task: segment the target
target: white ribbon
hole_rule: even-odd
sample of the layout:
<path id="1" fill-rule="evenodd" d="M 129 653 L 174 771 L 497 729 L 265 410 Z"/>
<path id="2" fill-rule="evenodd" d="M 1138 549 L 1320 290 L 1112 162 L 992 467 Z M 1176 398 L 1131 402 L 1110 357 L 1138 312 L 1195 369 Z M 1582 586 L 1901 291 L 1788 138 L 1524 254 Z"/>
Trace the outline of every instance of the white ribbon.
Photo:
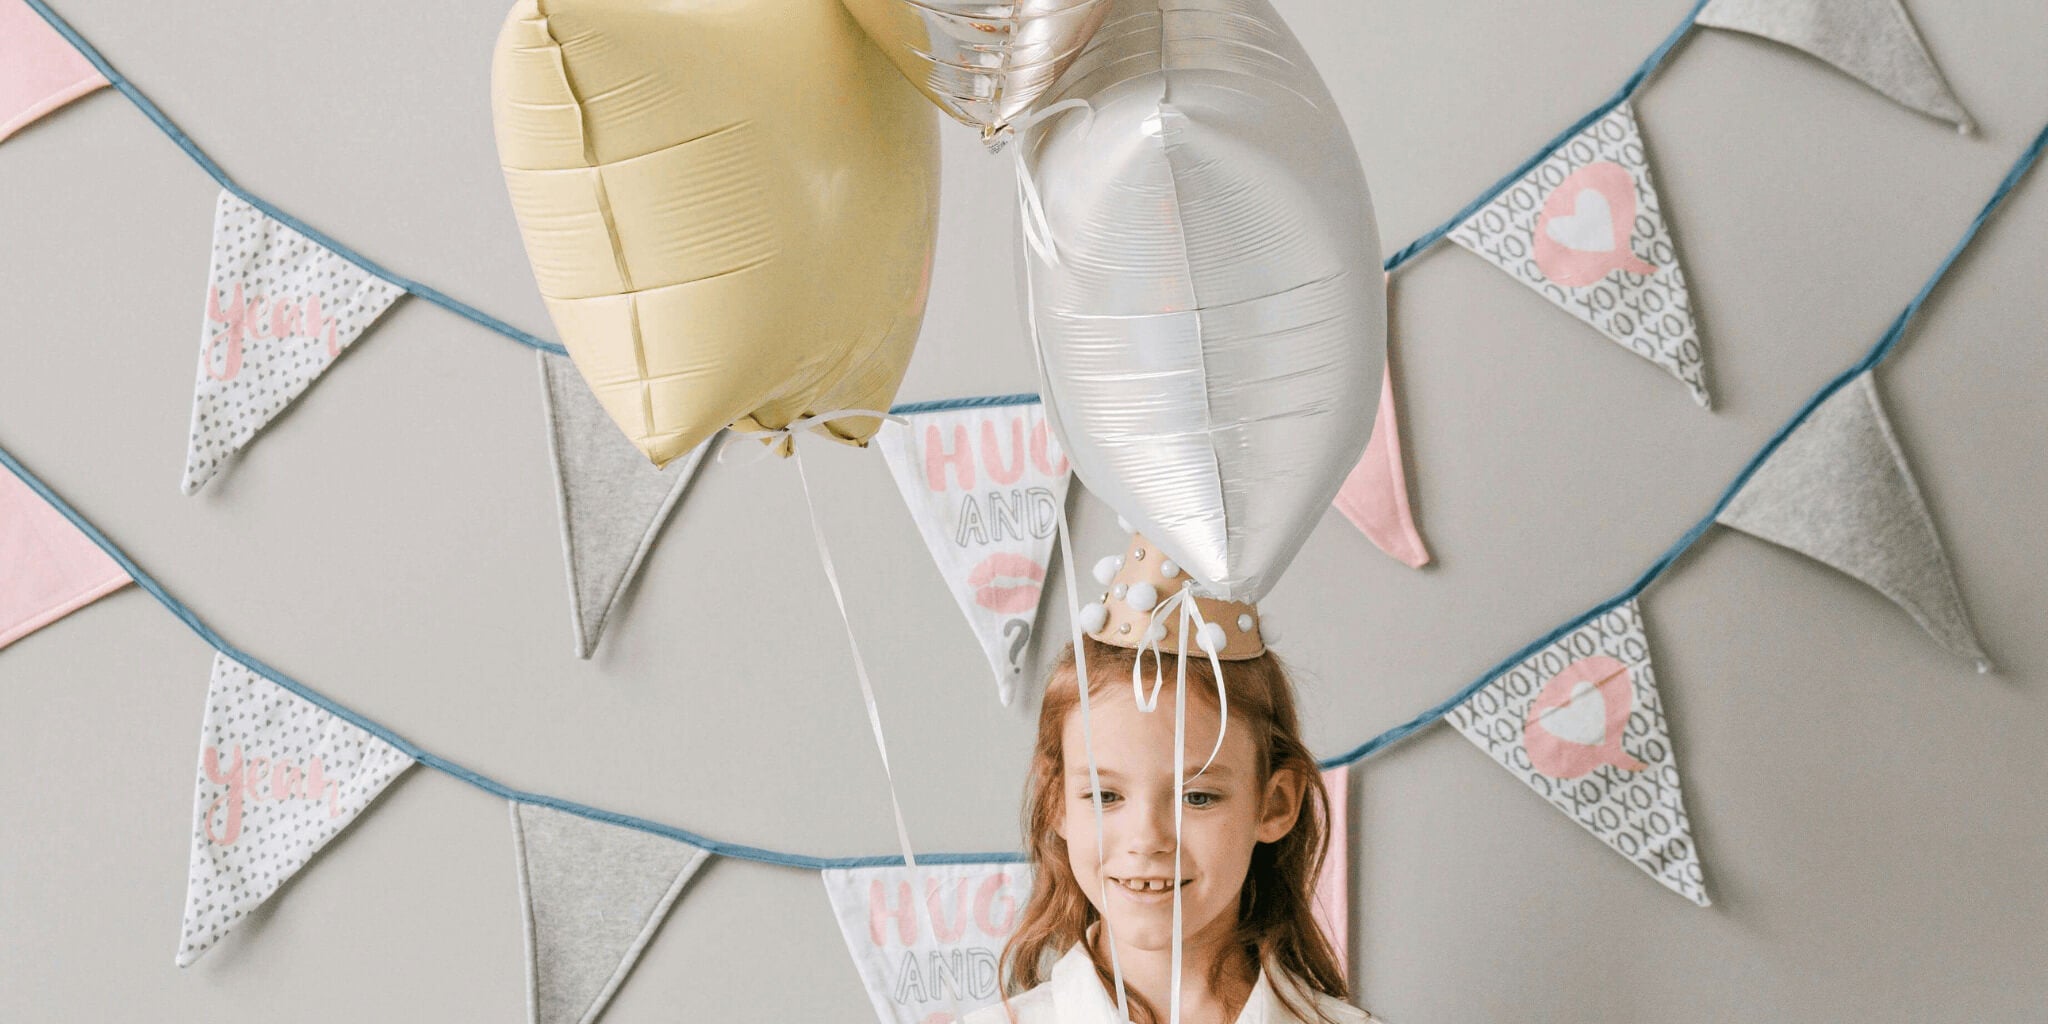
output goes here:
<path id="1" fill-rule="evenodd" d="M 1100 904 L 1106 907 L 1108 902 L 1107 877 L 1103 874 L 1106 859 L 1100 777 L 1092 740 L 1092 727 L 1090 707 L 1090 679 L 1087 669 L 1083 631 L 1080 624 L 1079 603 L 1069 524 L 1064 503 L 1059 504 L 1057 518 L 1063 575 L 1069 601 L 1070 621 L 1083 728 L 1084 748 L 1087 760 L 1094 817 Z M 1126 988 L 1121 971 L 1113 927 L 1105 913 L 1102 918 L 1111 959 L 1113 984 L 1120 1021 L 1128 1022 L 1130 1018 Z"/>
<path id="2" fill-rule="evenodd" d="M 1184 683 L 1188 639 L 1191 628 L 1197 633 L 1208 624 L 1195 599 L 1196 585 L 1191 579 L 1187 584 L 1151 609 L 1133 668 L 1133 694 L 1140 711 L 1153 712 L 1164 681 L 1163 651 L 1159 648 L 1164 630 L 1157 625 L 1162 617 L 1177 611 L 1179 615 L 1179 660 L 1176 677 Z M 1202 647 L 1211 664 L 1219 706 L 1219 732 L 1211 752 L 1195 775 L 1199 777 L 1212 764 L 1218 755 L 1228 729 L 1228 704 L 1223 670 L 1218 652 Z M 1154 655 L 1155 675 L 1149 699 L 1143 688 L 1144 657 L 1148 648 Z"/>
<path id="3" fill-rule="evenodd" d="M 760 445 L 753 453 L 740 460 L 733 460 L 729 454 L 739 440 L 787 439 L 793 453 L 795 435 L 832 420 L 861 417 L 878 419 L 907 425 L 907 419 L 888 412 L 855 408 L 834 410 L 796 419 L 780 428 L 745 431 L 727 428 L 727 437 L 719 449 L 717 460 L 720 464 L 746 464 L 758 461 L 780 445 L 774 444 Z"/>
<path id="4" fill-rule="evenodd" d="M 1002 135 L 1014 135 L 1018 141 L 1012 152 L 1015 169 L 1023 238 L 1042 261 L 1057 266 L 1060 260 L 1040 193 L 1027 166 L 1025 152 L 1027 146 L 1023 134 L 1038 122 L 1075 108 L 1086 110 L 1092 123 L 1093 108 L 1085 98 L 1069 98 L 1029 113 L 1004 127 Z M 1003 143 L 999 140 L 993 145 L 998 151 Z"/>
<path id="5" fill-rule="evenodd" d="M 810 523 L 823 568 L 849 640 L 849 647 L 871 730 L 884 770 L 900 850 L 912 879 L 914 912 L 921 918 L 925 934 L 937 937 L 929 900 L 907 830 L 891 766 L 877 700 L 848 615 L 843 593 L 816 510 L 815 503 L 799 449 L 795 459 L 810 518 Z M 788 435 L 795 450 L 794 434 L 816 422 L 848 415 L 873 415 L 891 418 L 887 414 L 850 410 L 824 414 L 796 421 L 779 431 L 742 432 L 742 436 Z M 957 991 L 948 986 L 947 993 L 956 1023 L 964 1018 Z"/>

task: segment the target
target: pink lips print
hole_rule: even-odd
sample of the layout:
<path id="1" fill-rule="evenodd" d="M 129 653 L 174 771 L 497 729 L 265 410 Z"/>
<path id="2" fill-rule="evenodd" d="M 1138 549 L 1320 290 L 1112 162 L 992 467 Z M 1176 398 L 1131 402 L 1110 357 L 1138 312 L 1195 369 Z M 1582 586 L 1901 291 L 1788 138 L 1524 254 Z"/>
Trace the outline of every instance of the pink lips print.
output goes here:
<path id="1" fill-rule="evenodd" d="M 1636 216 L 1635 179 L 1628 169 L 1617 163 L 1604 161 L 1587 165 L 1569 175 L 1546 199 L 1535 229 L 1534 256 L 1539 270 L 1552 281 L 1572 287 L 1594 284 L 1616 269 L 1645 276 L 1655 273 L 1656 267 L 1637 257 L 1629 246 Z"/>
<path id="2" fill-rule="evenodd" d="M 982 607 L 1001 613 L 1023 613 L 1034 609 L 1039 601 L 1046 570 L 1031 559 L 1011 553 L 995 553 L 976 565 L 967 578 L 968 585 L 976 588 L 975 601 Z"/>

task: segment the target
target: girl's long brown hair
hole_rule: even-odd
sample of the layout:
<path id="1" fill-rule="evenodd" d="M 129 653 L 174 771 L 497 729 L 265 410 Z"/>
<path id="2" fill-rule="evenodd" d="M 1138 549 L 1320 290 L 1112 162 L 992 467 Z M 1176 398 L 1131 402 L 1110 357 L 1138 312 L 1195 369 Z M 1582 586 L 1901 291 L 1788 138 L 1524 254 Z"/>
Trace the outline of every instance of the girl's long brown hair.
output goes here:
<path id="1" fill-rule="evenodd" d="M 1256 743 L 1264 773 L 1257 781 L 1261 793 L 1274 772 L 1295 772 L 1302 779 L 1302 806 L 1293 829 L 1277 842 L 1257 844 L 1240 897 L 1235 942 L 1269 974 L 1272 990 L 1295 1018 L 1333 1023 L 1307 994 L 1271 975 L 1277 967 L 1300 979 L 1310 990 L 1343 1000 L 1349 994 L 1344 973 L 1312 915 L 1313 892 L 1328 845 L 1329 800 L 1315 759 L 1302 741 L 1291 683 L 1276 656 L 1270 651 L 1252 660 L 1228 662 L 1225 670 L 1231 729 L 1244 728 Z M 1004 948 L 1005 998 L 1049 980 L 1052 960 L 1083 939 L 1099 916 L 1070 869 L 1066 844 L 1057 831 L 1064 805 L 1063 735 L 1068 716 L 1079 708 L 1079 693 L 1074 651 L 1070 644 L 1048 677 L 1025 795 L 1024 830 L 1035 882 L 1018 927 Z M 1083 637 L 1092 700 L 1130 682 L 1137 652 Z M 1188 691 L 1214 701 L 1214 678 L 1206 658 L 1187 658 Z M 1158 1024 L 1161 1014 L 1136 993 L 1128 993 L 1135 1024 Z M 1085 946 L 1105 987 L 1113 985 L 1110 966 L 1093 948 Z M 1219 983 L 1229 958 L 1219 958 L 1209 983 Z M 1168 654 L 1165 671 L 1174 672 L 1173 655 Z"/>

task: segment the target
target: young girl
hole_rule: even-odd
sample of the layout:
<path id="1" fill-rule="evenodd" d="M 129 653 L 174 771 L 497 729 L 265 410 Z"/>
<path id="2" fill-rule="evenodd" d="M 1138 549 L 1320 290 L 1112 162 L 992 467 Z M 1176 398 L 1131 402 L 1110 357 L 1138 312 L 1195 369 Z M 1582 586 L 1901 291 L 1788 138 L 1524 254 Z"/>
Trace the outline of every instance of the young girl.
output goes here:
<path id="1" fill-rule="evenodd" d="M 1277 658 L 1263 648 L 1251 606 L 1198 598 L 1212 648 L 1225 663 L 1227 725 L 1208 655 L 1189 637 L 1183 747 L 1186 771 L 1176 873 L 1174 806 L 1176 616 L 1147 614 L 1188 582 L 1156 549 L 1136 537 L 1117 567 L 1110 594 L 1083 610 L 1081 651 L 1068 647 L 1047 682 L 1026 793 L 1025 822 L 1035 883 L 1017 930 L 1005 948 L 1006 999 L 966 1017 L 966 1024 L 1115 1024 L 1119 1018 L 1112 980 L 1120 969 L 1132 1022 L 1166 1024 L 1172 979 L 1174 889 L 1179 889 L 1182 917 L 1181 1024 L 1358 1024 L 1374 1018 L 1342 1001 L 1348 992 L 1341 967 L 1311 915 L 1312 891 L 1327 844 L 1328 801 L 1315 760 L 1302 742 L 1291 686 Z M 1166 680 L 1151 711 L 1140 709 L 1132 675 L 1140 663 L 1151 678 L 1163 662 Z M 1099 846 L 1089 759 L 1090 741 L 1101 800 Z M 1083 730 L 1080 660 L 1086 663 L 1089 730 Z M 1148 630 L 1162 660 L 1140 654 Z"/>

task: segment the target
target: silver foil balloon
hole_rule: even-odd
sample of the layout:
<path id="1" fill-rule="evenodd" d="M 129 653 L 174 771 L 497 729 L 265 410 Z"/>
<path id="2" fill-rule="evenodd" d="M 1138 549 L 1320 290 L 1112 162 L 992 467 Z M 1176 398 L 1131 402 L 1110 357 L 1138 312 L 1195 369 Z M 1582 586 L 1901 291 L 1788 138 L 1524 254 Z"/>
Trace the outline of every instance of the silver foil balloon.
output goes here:
<path id="1" fill-rule="evenodd" d="M 1024 234 L 1024 289 L 1049 418 L 1082 481 L 1218 597 L 1255 601 L 1265 594 L 1294 557 L 1362 453 L 1376 412 L 1385 350 L 1385 296 L 1375 221 L 1357 153 L 1331 96 L 1300 44 L 1266 0 L 1115 0 L 1112 11 L 1068 72 L 1018 129 L 1019 192 Z"/>
<path id="2" fill-rule="evenodd" d="M 950 116 L 981 129 L 989 140 L 1037 99 L 1073 61 L 1112 5 L 1109 0 L 845 0 L 844 5 L 908 80 Z"/>

